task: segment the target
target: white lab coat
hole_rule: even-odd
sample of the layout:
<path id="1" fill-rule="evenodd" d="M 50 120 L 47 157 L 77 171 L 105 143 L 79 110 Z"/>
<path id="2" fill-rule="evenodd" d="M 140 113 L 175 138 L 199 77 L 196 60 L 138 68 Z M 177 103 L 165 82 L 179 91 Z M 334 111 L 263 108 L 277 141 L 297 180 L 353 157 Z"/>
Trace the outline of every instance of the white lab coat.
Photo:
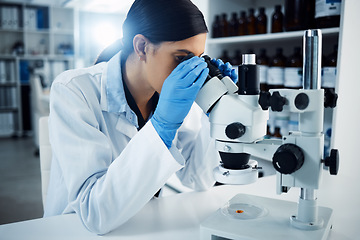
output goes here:
<path id="1" fill-rule="evenodd" d="M 195 103 L 179 129 L 170 149 L 168 149 L 159 136 L 149 120 L 139 132 L 137 128 L 137 120 L 136 116 L 126 103 L 122 82 L 120 64 L 120 54 L 116 54 L 108 63 L 101 63 L 86 69 L 71 70 L 59 75 L 52 85 L 50 101 L 50 115 L 49 119 L 50 141 L 53 153 L 50 181 L 44 217 L 49 216 L 75 212 L 90 231 L 100 234 L 104 234 L 118 227 L 138 212 L 166 182 L 169 177 L 176 172 L 183 184 L 196 190 L 204 190 L 212 186 L 215 182 L 211 171 L 219 163 L 219 156 L 215 149 L 214 142 L 210 137 L 208 118 Z"/>

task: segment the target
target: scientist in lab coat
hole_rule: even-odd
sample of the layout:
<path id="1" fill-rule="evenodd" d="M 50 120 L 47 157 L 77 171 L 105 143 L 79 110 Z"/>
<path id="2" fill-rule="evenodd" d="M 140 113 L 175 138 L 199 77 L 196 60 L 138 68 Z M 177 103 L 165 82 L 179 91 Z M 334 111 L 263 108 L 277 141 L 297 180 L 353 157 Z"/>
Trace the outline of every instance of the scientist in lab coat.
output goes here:
<path id="1" fill-rule="evenodd" d="M 53 155 L 50 180 L 44 217 L 75 212 L 87 229 L 98 234 L 105 234 L 121 225 L 134 215 L 157 193 L 175 172 L 184 185 L 199 191 L 209 189 L 215 182 L 212 173 L 213 168 L 221 161 L 209 133 L 209 120 L 194 101 L 208 74 L 207 64 L 200 57 L 204 52 L 206 36 L 208 31 L 202 14 L 190 0 L 136 0 L 129 11 L 123 26 L 122 48 L 107 62 L 102 62 L 88 68 L 66 71 L 57 77 L 51 87 L 49 124 L 50 138 Z M 215 61 L 224 74 L 236 81 L 237 75 L 231 71 L 230 65 Z M 181 60 L 191 52 L 196 56 L 185 61 Z"/>

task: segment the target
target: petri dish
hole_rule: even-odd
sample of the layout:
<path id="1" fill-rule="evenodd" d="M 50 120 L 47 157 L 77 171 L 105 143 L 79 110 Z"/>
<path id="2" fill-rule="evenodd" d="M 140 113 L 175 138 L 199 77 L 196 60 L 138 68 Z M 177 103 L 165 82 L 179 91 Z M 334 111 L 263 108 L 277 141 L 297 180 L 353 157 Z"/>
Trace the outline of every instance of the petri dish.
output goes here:
<path id="1" fill-rule="evenodd" d="M 255 202 L 252 202 L 247 199 L 236 198 L 227 202 L 227 203 L 221 210 L 224 215 L 237 219 L 243 219 L 243 220 L 260 218 L 268 214 L 268 210 Z"/>

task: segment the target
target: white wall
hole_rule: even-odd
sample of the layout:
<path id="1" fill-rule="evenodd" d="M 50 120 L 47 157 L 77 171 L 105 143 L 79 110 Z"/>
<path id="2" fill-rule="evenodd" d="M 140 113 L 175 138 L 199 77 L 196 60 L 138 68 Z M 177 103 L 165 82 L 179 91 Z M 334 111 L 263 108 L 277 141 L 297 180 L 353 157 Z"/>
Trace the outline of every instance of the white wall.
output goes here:
<path id="1" fill-rule="evenodd" d="M 79 11 L 79 57 L 85 61 L 84 64 L 86 66 L 92 65 L 98 55 L 107 45 L 111 44 L 111 42 L 106 43 L 107 40 L 114 37 L 114 41 L 117 39 L 122 37 L 122 24 L 125 19 L 125 15 L 116 13 L 101 13 L 87 12 Z"/>
<path id="2" fill-rule="evenodd" d="M 343 0 L 344 4 L 342 16 L 339 47 L 338 68 L 338 81 L 337 91 L 339 96 L 337 108 L 334 113 L 333 148 L 339 149 L 340 157 L 340 166 L 338 176 L 331 176 L 327 173 L 324 174 L 322 181 L 322 187 L 319 191 L 319 202 L 326 206 L 334 207 L 335 221 L 333 227 L 335 229 L 347 229 L 346 238 L 342 235 L 341 239 L 359 239 L 360 215 L 360 155 L 359 157 L 360 143 L 359 139 L 360 133 L 360 100 L 358 99 L 360 87 L 360 68 L 359 64 L 360 50 L 360 33 L 359 29 L 360 17 L 359 13 L 360 7 L 360 1 L 356 0 Z"/>

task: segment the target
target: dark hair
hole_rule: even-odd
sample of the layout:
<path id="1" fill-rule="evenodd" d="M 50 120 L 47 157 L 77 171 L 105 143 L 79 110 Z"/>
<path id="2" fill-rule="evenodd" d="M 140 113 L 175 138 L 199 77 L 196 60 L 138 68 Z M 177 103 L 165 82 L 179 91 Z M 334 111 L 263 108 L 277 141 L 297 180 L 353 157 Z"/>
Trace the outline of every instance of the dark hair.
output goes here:
<path id="1" fill-rule="evenodd" d="M 189 0 L 135 0 L 131 7 L 123 24 L 123 34 L 122 45 L 118 42 L 111 47 L 113 51 L 118 50 L 104 58 L 101 52 L 96 63 L 100 62 L 99 60 L 104 61 L 108 60 L 119 51 L 122 50 L 125 57 L 126 57 L 133 52 L 133 39 L 136 34 L 141 34 L 148 38 L 151 43 L 156 44 L 166 41 L 180 41 L 191 37 L 201 33 L 207 33 L 208 31 L 203 15 L 199 9 Z M 108 50 L 106 54 L 110 54 Z"/>

